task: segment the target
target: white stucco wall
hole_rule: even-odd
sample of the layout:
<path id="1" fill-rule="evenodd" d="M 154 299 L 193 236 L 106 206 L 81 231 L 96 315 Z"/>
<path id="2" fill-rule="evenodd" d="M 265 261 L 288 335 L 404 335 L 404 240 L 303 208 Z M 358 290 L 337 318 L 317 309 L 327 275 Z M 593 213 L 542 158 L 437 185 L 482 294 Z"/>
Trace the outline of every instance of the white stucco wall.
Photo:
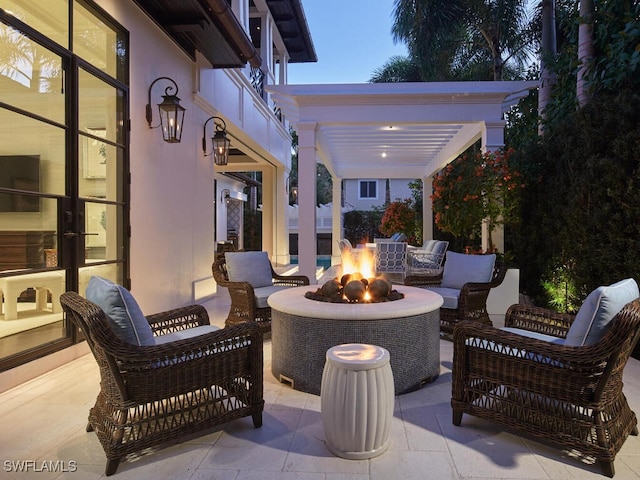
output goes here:
<path id="1" fill-rule="evenodd" d="M 216 291 L 211 272 L 216 242 L 214 175 L 211 157 L 203 155 L 201 143 L 204 122 L 212 115 L 220 115 L 228 120 L 228 130 L 233 132 L 232 146 L 238 149 L 239 143 L 260 161 L 253 163 L 254 169 L 277 168 L 285 172 L 290 166 L 290 139 L 287 131 L 272 115 L 267 105 L 257 97 L 242 70 L 211 69 L 201 57 L 195 63 L 130 0 L 98 0 L 98 4 L 126 28 L 130 34 L 131 182 L 131 290 L 145 313 L 152 313 L 197 302 L 205 304 Z M 164 143 L 159 129 L 149 129 L 145 117 L 148 87 L 155 79 L 162 76 L 171 77 L 178 84 L 181 103 L 186 109 L 182 140 L 177 144 Z M 156 104 L 160 102 L 166 85 L 159 81 L 154 87 L 151 103 L 154 110 L 154 124 L 159 123 Z M 288 240 L 288 233 L 281 228 L 266 244 L 272 246 Z M 271 188 L 273 195 L 285 195 L 284 188 Z M 218 192 L 226 187 L 219 183 Z"/>

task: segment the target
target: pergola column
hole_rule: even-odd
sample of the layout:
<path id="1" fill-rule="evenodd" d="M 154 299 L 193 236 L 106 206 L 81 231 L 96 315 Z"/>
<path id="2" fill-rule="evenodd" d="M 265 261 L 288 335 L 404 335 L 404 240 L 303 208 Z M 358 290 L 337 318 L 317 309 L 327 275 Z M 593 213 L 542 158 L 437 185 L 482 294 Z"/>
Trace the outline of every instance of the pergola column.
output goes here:
<path id="1" fill-rule="evenodd" d="M 344 236 L 343 232 L 342 201 L 342 179 L 337 177 L 332 177 L 332 250 L 331 265 L 336 265 L 341 263 L 341 256 L 338 241 Z"/>
<path id="2" fill-rule="evenodd" d="M 485 121 L 482 133 L 482 141 L 481 148 L 483 152 L 488 153 L 493 152 L 504 146 L 504 130 L 506 123 L 503 119 L 499 121 Z M 492 239 L 494 244 L 498 251 L 504 252 L 504 228 L 501 225 L 492 232 Z M 482 247 L 483 251 L 487 251 L 490 247 L 489 242 L 489 231 L 487 222 L 483 220 L 482 229 Z"/>
<path id="3" fill-rule="evenodd" d="M 422 212 L 423 224 L 423 242 L 434 238 L 433 223 L 433 206 L 431 198 L 433 187 L 433 176 L 431 176 L 422 178 L 423 186 L 423 208 Z"/>
<path id="4" fill-rule="evenodd" d="M 299 273 L 307 276 L 312 284 L 316 283 L 315 273 L 316 269 L 317 245 L 316 222 L 316 132 L 317 124 L 313 122 L 297 124 L 298 144 L 298 247 Z"/>

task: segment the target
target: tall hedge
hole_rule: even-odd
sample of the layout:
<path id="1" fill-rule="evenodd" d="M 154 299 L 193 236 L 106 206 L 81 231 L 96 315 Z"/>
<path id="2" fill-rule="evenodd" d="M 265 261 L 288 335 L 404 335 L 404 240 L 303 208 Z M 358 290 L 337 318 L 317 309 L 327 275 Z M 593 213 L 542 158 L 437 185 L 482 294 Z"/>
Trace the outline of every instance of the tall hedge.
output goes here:
<path id="1" fill-rule="evenodd" d="M 521 269 L 521 288 L 540 303 L 549 303 L 549 288 L 563 289 L 567 297 L 565 307 L 578 306 L 588 293 L 600 285 L 609 284 L 624 278 L 633 277 L 640 281 L 640 114 L 640 94 L 627 92 L 614 95 L 600 97 L 553 127 L 541 140 L 526 151 L 521 161 L 527 166 L 528 180 L 522 207 L 522 224 L 514 236 L 513 247 Z"/>

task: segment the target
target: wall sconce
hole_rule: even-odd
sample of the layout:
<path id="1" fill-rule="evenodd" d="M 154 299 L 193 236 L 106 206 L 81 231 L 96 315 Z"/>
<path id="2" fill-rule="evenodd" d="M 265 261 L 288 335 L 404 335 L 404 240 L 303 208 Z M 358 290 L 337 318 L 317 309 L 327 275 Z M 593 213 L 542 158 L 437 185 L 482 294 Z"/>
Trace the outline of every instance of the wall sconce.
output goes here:
<path id="1" fill-rule="evenodd" d="M 175 81 L 168 77 L 160 77 L 153 81 L 148 90 L 148 102 L 146 106 L 146 119 L 150 128 L 162 127 L 162 132 L 164 141 L 170 143 L 179 143 L 181 139 L 185 108 L 180 105 L 180 100 L 177 96 L 178 91 L 178 87 Z M 151 92 L 154 84 L 160 80 L 169 80 L 174 86 L 169 85 L 165 90 L 162 103 L 158 104 L 160 119 L 160 125 L 153 127 L 152 122 Z M 169 94 L 175 88 L 175 94 Z"/>
<path id="2" fill-rule="evenodd" d="M 214 136 L 212 138 L 213 149 L 212 154 L 214 157 L 214 164 L 217 165 L 224 166 L 228 164 L 228 160 L 230 141 L 226 135 L 226 124 L 222 118 L 215 116 L 211 116 L 205 123 L 203 129 L 202 148 L 205 156 L 209 156 L 206 153 L 206 128 L 209 121 L 214 120 L 215 130 Z"/>

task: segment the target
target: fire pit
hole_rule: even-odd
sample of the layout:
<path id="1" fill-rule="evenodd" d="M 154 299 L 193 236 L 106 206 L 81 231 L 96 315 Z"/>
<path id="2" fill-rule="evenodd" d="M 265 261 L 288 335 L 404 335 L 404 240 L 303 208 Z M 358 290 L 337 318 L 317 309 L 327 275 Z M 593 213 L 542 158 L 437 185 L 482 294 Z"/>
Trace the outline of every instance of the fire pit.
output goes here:
<path id="1" fill-rule="evenodd" d="M 357 272 L 343 275 L 340 280 L 336 279 L 329 280 L 320 288 L 315 291 L 306 293 L 305 297 L 309 299 L 326 302 L 337 303 L 375 303 L 398 300 L 404 298 L 403 294 L 394 289 L 391 283 L 385 277 L 379 277 L 371 279 L 364 278 L 361 273 Z"/>
<path id="2" fill-rule="evenodd" d="M 396 395 L 414 391 L 439 376 L 439 309 L 443 302 L 442 296 L 428 290 L 405 286 L 396 286 L 401 299 L 376 303 L 360 303 L 356 302 L 334 303 L 307 298 L 308 286 L 285 289 L 273 294 L 267 299 L 272 311 L 272 374 L 281 381 L 289 383 L 294 389 L 319 395 L 326 351 L 336 345 L 346 343 L 361 343 L 378 345 L 389 350 Z"/>

